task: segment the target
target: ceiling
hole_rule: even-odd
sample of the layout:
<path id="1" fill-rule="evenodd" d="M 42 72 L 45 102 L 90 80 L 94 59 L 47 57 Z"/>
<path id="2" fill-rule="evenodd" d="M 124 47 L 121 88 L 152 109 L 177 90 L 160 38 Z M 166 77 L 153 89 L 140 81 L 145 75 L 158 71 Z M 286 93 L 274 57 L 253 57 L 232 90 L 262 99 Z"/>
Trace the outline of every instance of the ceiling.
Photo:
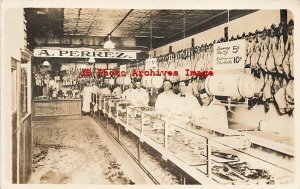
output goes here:
<path id="1" fill-rule="evenodd" d="M 107 38 L 107 34 L 111 34 L 112 40 L 116 43 L 116 47 L 122 49 L 136 49 L 146 51 L 152 48 L 158 47 L 208 29 L 224 23 L 228 21 L 228 10 L 150 10 L 144 9 L 138 10 L 134 9 L 103 9 L 91 8 L 93 9 L 71 8 L 58 9 L 48 8 L 27 8 L 25 11 L 25 17 L 27 21 L 27 39 L 29 43 L 29 48 L 33 48 L 37 46 L 73 46 L 77 47 L 90 46 L 101 46 Z M 257 10 L 229 10 L 229 19 L 232 20 L 253 12 Z"/>

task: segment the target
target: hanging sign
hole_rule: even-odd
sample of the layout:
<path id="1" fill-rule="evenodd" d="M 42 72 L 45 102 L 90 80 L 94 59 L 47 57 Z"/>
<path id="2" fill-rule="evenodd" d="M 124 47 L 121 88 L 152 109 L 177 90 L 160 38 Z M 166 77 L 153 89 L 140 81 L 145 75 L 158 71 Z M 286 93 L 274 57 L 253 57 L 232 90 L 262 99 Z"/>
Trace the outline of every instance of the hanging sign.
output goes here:
<path id="1" fill-rule="evenodd" d="M 82 48 L 78 49 L 74 48 L 38 48 L 34 49 L 34 56 L 37 57 L 48 57 L 69 58 L 88 58 L 92 57 L 102 59 L 136 59 L 137 52 L 133 51 L 110 50 L 96 50 L 88 48 Z"/>
<path id="2" fill-rule="evenodd" d="M 231 70 L 244 69 L 246 56 L 245 45 L 245 40 L 243 40 L 245 39 L 228 42 L 214 44 L 213 59 L 213 69 L 214 71 L 223 70 Z"/>

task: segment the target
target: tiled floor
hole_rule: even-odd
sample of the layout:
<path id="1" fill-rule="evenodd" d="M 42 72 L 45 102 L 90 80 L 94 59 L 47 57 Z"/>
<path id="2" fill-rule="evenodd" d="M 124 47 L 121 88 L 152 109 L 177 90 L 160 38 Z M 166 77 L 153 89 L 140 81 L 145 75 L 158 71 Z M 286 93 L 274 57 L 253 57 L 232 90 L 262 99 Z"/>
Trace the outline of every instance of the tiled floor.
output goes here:
<path id="1" fill-rule="evenodd" d="M 41 119 L 33 122 L 33 173 L 30 182 L 36 184 L 40 183 L 55 184 L 140 184 L 154 184 L 115 140 L 110 137 L 102 127 L 97 124 L 94 120 L 87 116 L 83 116 L 82 119 L 65 119 L 49 118 Z"/>

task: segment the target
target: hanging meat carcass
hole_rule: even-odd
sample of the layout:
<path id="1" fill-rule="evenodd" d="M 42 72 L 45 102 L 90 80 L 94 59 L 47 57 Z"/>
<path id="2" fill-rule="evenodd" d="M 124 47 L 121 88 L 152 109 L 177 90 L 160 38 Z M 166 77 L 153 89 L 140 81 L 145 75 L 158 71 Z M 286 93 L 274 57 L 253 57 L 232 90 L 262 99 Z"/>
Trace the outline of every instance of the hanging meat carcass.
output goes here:
<path id="1" fill-rule="evenodd" d="M 196 51 L 195 60 L 195 70 L 200 71 L 202 71 L 202 65 L 201 67 L 202 62 L 201 57 L 202 59 L 202 53 L 200 48 L 199 47 Z"/>
<path id="2" fill-rule="evenodd" d="M 262 40 L 260 48 L 260 56 L 258 61 L 258 65 L 263 71 L 267 72 L 266 62 L 268 54 L 268 52 L 267 45 L 265 40 Z"/>
<path id="3" fill-rule="evenodd" d="M 211 43 L 209 47 L 208 54 L 208 59 L 207 70 L 212 70 L 213 62 L 213 44 Z"/>
<path id="4" fill-rule="evenodd" d="M 269 102 L 271 101 L 272 95 L 272 87 L 271 89 L 273 82 L 272 75 L 266 74 L 265 77 L 265 83 L 263 91 L 263 96 L 262 100 L 266 103 L 264 104 L 265 108 L 265 112 L 268 112 L 269 110 Z"/>
<path id="5" fill-rule="evenodd" d="M 274 54 L 274 50 L 278 49 L 277 48 L 278 42 L 277 43 L 277 39 L 278 38 L 274 37 L 274 31 L 270 30 L 269 30 L 268 34 L 268 38 L 270 41 L 268 47 L 268 53 L 269 51 L 268 56 L 266 62 L 266 66 L 268 71 L 272 73 L 275 73 L 276 71 L 275 61 Z"/>
<path id="6" fill-rule="evenodd" d="M 252 33 L 249 33 L 249 36 L 247 40 L 246 41 L 246 54 L 245 67 L 249 67 L 251 63 L 251 58 L 253 54 L 255 45 L 254 46 L 255 42 L 254 41 L 255 39 Z"/>
<path id="7" fill-rule="evenodd" d="M 283 71 L 285 75 L 289 80 L 290 78 L 290 67 L 289 54 L 286 53 L 284 58 L 283 61 L 282 65 L 283 69 Z"/>
<path id="8" fill-rule="evenodd" d="M 255 93 L 258 94 L 258 97 L 261 97 L 263 93 L 262 92 L 265 84 L 265 80 L 263 76 L 263 74 L 261 71 L 259 77 L 255 77 Z"/>
<path id="9" fill-rule="evenodd" d="M 278 111 L 282 114 L 285 114 L 286 113 L 287 103 L 285 95 L 285 89 L 286 87 L 285 86 L 281 88 L 274 94 L 274 98 L 278 107 Z"/>
<path id="10" fill-rule="evenodd" d="M 251 61 L 250 68 L 253 69 L 257 69 L 258 67 L 258 65 L 257 65 L 260 58 L 260 50 L 259 50 L 260 48 L 258 40 L 257 40 L 254 45 L 254 51 L 251 57 Z"/>
<path id="11" fill-rule="evenodd" d="M 284 57 L 284 53 L 283 55 L 282 51 L 281 47 L 282 49 L 283 38 L 281 38 L 278 42 L 277 49 L 273 49 L 274 61 L 276 68 L 277 72 L 280 74 L 284 73 L 283 72 L 283 68 L 282 65 Z M 278 39 L 277 37 L 273 37 L 276 39 L 276 38 Z"/>
<path id="12" fill-rule="evenodd" d="M 285 94 L 286 92 L 286 100 L 290 105 L 294 105 L 294 80 L 290 80 L 286 87 Z"/>
<path id="13" fill-rule="evenodd" d="M 288 38 L 286 46 L 286 51 L 289 56 L 290 73 L 290 74 L 294 79 L 294 35 L 293 37 L 294 25 L 293 20 L 291 20 L 289 21 Z"/>
<path id="14" fill-rule="evenodd" d="M 275 94 L 282 86 L 282 81 L 283 83 L 282 78 L 283 77 L 275 77 L 274 80 L 274 82 L 272 86 L 272 93 Z"/>

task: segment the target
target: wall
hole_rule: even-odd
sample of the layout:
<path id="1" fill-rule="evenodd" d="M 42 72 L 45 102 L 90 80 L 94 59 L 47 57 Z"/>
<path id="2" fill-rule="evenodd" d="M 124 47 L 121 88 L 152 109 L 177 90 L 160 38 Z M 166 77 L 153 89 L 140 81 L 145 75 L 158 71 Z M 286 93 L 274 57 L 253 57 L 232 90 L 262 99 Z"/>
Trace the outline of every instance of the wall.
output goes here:
<path id="1" fill-rule="evenodd" d="M 280 10 L 260 10 L 258 11 L 237 19 L 200 33 L 196 34 L 192 36 L 169 44 L 158 48 L 154 50 L 157 56 L 163 54 L 167 54 L 169 51 L 169 46 L 172 46 L 173 52 L 175 52 L 181 49 L 191 47 L 191 39 L 194 38 L 195 40 L 195 45 L 200 45 L 204 43 L 209 43 L 220 38 L 224 36 L 224 28 L 228 25 L 228 35 L 230 39 L 232 35 L 236 36 L 237 34 L 242 35 L 242 33 L 255 32 L 256 29 L 261 30 L 265 27 L 268 28 L 274 23 L 278 25 L 280 21 Z M 289 135 L 293 135 L 294 129 L 294 118 L 287 115 L 279 115 L 274 105 L 270 103 L 270 109 L 268 113 L 264 112 L 264 105 L 255 106 L 251 111 L 246 108 L 236 108 L 234 111 L 238 114 L 228 114 L 229 120 L 235 122 L 240 125 L 243 125 L 243 127 L 254 128 L 258 128 L 259 122 L 261 120 L 266 120 L 270 130 L 284 134 Z M 287 15 L 288 21 L 294 16 L 289 10 Z"/>
<path id="2" fill-rule="evenodd" d="M 168 53 L 169 51 L 169 46 L 172 46 L 173 51 L 175 52 L 181 49 L 191 47 L 191 40 L 193 37 L 195 41 L 195 45 L 200 45 L 206 43 L 210 43 L 223 37 L 224 37 L 224 28 L 228 26 L 228 33 L 229 39 L 233 34 L 233 36 L 240 35 L 244 32 L 246 33 L 253 32 L 257 29 L 262 30 L 264 27 L 269 28 L 274 22 L 277 26 L 280 21 L 280 10 L 260 10 L 240 18 L 234 20 L 216 27 L 194 35 L 178 41 L 174 42 L 158 48 L 154 50 L 157 56 Z M 253 21 L 257 20 L 257 22 Z"/>
<path id="3" fill-rule="evenodd" d="M 12 86 L 11 75 L 11 57 L 21 62 L 21 54 L 20 49 L 23 48 L 24 50 L 24 35 L 23 10 L 15 8 L 7 9 L 2 8 L 1 13 L 1 25 L 4 26 L 1 34 L 1 41 L 4 41 L 1 44 L 2 51 L 1 52 L 1 112 L 1 116 L 6 119 L 1 119 L 1 125 L 2 129 L 1 136 L 2 144 L 5 144 L 5 148 L 1 149 L 3 153 L 1 154 L 5 154 L 4 159 L 0 160 L 5 162 L 4 167 L 2 175 L 6 177 L 2 179 L 6 182 L 12 183 L 12 125 L 12 113 L 11 109 L 12 105 L 12 91 L 11 84 Z"/>

